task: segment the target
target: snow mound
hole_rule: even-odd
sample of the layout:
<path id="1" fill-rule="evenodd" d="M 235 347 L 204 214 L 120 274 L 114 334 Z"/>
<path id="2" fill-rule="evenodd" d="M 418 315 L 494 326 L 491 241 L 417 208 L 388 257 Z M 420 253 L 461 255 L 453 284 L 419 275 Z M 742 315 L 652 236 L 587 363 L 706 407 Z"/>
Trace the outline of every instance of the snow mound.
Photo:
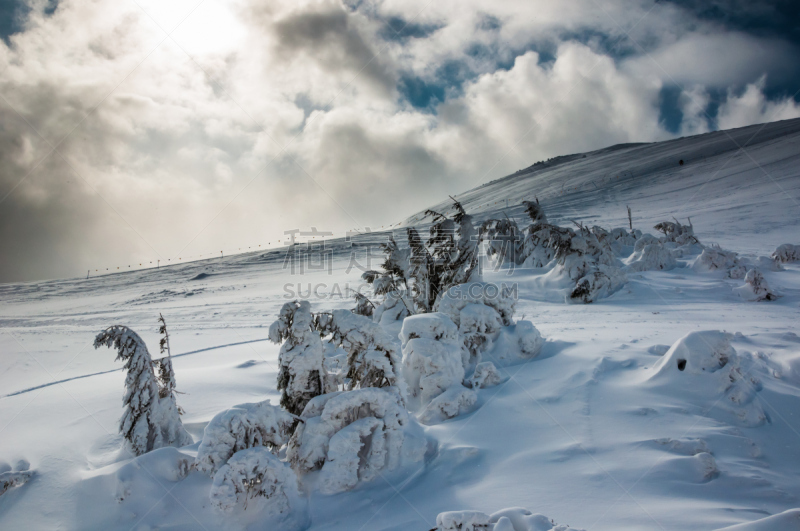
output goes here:
<path id="1" fill-rule="evenodd" d="M 733 289 L 744 300 L 753 302 L 766 300 L 769 301 L 776 300 L 777 296 L 773 292 L 767 282 L 760 270 L 756 269 L 750 269 L 746 274 L 744 278 L 745 284 L 738 288 Z"/>
<path id="2" fill-rule="evenodd" d="M 785 511 L 781 513 L 757 520 L 752 522 L 735 525 L 716 530 L 719 531 L 794 531 L 800 530 L 800 509 L 796 508 Z"/>
<path id="3" fill-rule="evenodd" d="M 734 416 L 738 422 L 751 427 L 762 425 L 766 422 L 766 414 L 755 398 L 762 386 L 758 378 L 741 369 L 745 359 L 730 345 L 733 334 L 717 331 L 699 331 L 690 333 L 677 341 L 669 350 L 654 366 L 649 378 L 651 382 L 658 383 L 675 392 L 698 395 L 698 400 L 706 399 L 711 407 L 717 406 Z"/>
<path id="4" fill-rule="evenodd" d="M 488 361 L 477 364 L 472 375 L 468 380 L 473 389 L 492 387 L 500 383 L 504 380 L 499 374 L 494 364 Z"/>
<path id="5" fill-rule="evenodd" d="M 242 512 L 247 511 L 249 519 L 257 515 L 263 527 L 265 523 L 264 517 L 280 516 L 272 521 L 283 529 L 299 529 L 298 523 L 308 523 L 307 506 L 305 499 L 300 496 L 296 476 L 289 466 L 263 447 L 255 447 L 238 452 L 215 474 L 209 497 L 213 506 L 225 512 Z"/>
<path id="6" fill-rule="evenodd" d="M 624 262 L 626 266 L 625 270 L 629 272 L 654 271 L 661 270 L 669 270 L 677 267 L 677 261 L 672 251 L 666 248 L 664 244 L 654 238 L 654 242 L 640 246 L 639 241 L 645 241 L 642 237 L 636 244 L 633 254 Z"/>
<path id="7" fill-rule="evenodd" d="M 0 474 L 0 495 L 4 494 L 10 489 L 21 486 L 28 482 L 33 476 L 35 472 L 28 470 L 23 471 L 7 471 Z"/>
<path id="8" fill-rule="evenodd" d="M 205 428 L 203 438 L 199 447 L 195 463 L 197 469 L 210 475 L 215 474 L 236 452 L 253 447 L 266 447 L 276 450 L 288 442 L 295 421 L 294 417 L 276 406 L 273 406 L 267 401 L 237 405 L 216 415 Z"/>
<path id="9" fill-rule="evenodd" d="M 612 265 L 599 264 L 588 268 L 583 276 L 578 279 L 574 288 L 568 296 L 566 301 L 574 303 L 577 302 L 590 303 L 610 296 L 621 288 L 627 281 L 627 277 L 621 269 Z"/>
<path id="10" fill-rule="evenodd" d="M 732 278 L 736 278 L 736 272 L 741 266 L 737 253 L 721 249 L 717 247 L 706 247 L 701 254 L 692 265 L 692 269 L 698 272 L 703 272 L 724 271 L 729 272 L 734 271 L 733 275 L 729 274 Z"/>
<path id="11" fill-rule="evenodd" d="M 419 417 L 420 421 L 425 424 L 434 424 L 472 411 L 477 401 L 477 395 L 475 391 L 459 384 L 449 388 L 431 400 L 420 414 Z"/>
<path id="12" fill-rule="evenodd" d="M 778 262 L 786 263 L 800 261 L 800 245 L 786 244 L 781 244 L 774 252 L 772 256 Z"/>
<path id="13" fill-rule="evenodd" d="M 477 511 L 456 511 L 440 513 L 436 521 L 437 526 L 433 531 L 565 531 L 569 530 L 576 531 L 582 531 L 565 525 L 559 525 L 549 518 L 540 514 L 534 514 L 524 508 L 507 508 L 490 515 Z"/>
<path id="14" fill-rule="evenodd" d="M 286 457 L 294 468 L 301 474 L 319 470 L 319 488 L 323 493 L 330 494 L 351 489 L 359 482 L 372 480 L 378 473 L 421 460 L 426 448 L 426 442 L 420 426 L 410 416 L 401 404 L 399 394 L 390 389 L 372 388 L 363 388 L 354 390 L 321 395 L 310 401 L 301 415 L 303 421 L 297 427 L 287 447 Z"/>
<path id="15" fill-rule="evenodd" d="M 690 456 L 675 456 L 668 459 L 660 460 L 653 469 L 652 473 L 655 479 L 662 481 L 675 481 L 683 483 L 687 482 L 696 484 L 705 483 L 714 479 L 720 475 L 714 457 L 709 453 L 705 452 L 701 452 Z"/>

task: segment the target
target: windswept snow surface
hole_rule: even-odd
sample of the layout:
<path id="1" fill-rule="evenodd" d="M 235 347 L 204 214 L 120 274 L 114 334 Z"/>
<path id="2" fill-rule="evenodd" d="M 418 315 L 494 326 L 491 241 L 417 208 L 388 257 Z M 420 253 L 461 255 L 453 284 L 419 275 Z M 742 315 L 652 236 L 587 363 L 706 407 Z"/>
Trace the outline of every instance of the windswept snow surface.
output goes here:
<path id="1" fill-rule="evenodd" d="M 745 280 L 689 267 L 694 257 L 679 257 L 673 269 L 628 273 L 628 283 L 610 297 L 587 305 L 568 304 L 542 287 L 541 270 L 485 270 L 484 281 L 518 285 L 515 320 L 529 320 L 546 340 L 537 356 L 510 365 L 499 361 L 500 340 L 481 359 L 497 366 L 498 385 L 475 389 L 477 400 L 468 413 L 422 428 L 429 447 L 416 468 L 387 471 L 349 491 L 332 495 L 303 490 L 311 530 L 430 530 L 441 512 L 470 510 L 490 514 L 509 507 L 522 507 L 574 528 L 591 530 L 692 529 L 800 530 L 800 262 L 785 262 L 782 270 L 759 269 L 778 299 L 753 303 L 736 294 Z M 325 262 L 287 258 L 283 250 L 92 278 L 0 285 L 0 474 L 24 474 L 29 480 L 0 494 L 0 529 L 124 530 L 153 529 L 198 530 L 259 529 L 274 525 L 274 518 L 233 517 L 210 502 L 211 478 L 191 468 L 205 427 L 215 415 L 238 404 L 280 401 L 276 386 L 279 346 L 268 342 L 268 330 L 285 301 L 310 296 L 314 311 L 354 307 L 345 287 L 363 290 L 359 267 L 373 269 L 381 264 L 375 247 L 387 234 L 374 233 L 326 243 Z M 572 220 L 609 229 L 627 225 L 626 204 L 633 209 L 634 227 L 653 234 L 655 222 L 691 216 L 695 233 L 703 244 L 715 243 L 755 263 L 784 243 L 800 245 L 800 119 L 660 143 L 622 146 L 548 162 L 457 196 L 478 220 L 505 214 L 527 225 L 519 201 L 538 196 L 550 221 L 566 226 Z M 168 319 L 183 424 L 196 442 L 184 448 L 162 448 L 135 459 L 125 452 L 118 431 L 125 377 L 112 351 L 91 348 L 96 333 L 119 323 L 137 331 L 155 353 L 159 312 Z M 400 347 L 400 321 L 382 323 Z M 425 224 L 420 214 L 406 223 Z M 291 526 L 307 521 L 305 512 Z"/>

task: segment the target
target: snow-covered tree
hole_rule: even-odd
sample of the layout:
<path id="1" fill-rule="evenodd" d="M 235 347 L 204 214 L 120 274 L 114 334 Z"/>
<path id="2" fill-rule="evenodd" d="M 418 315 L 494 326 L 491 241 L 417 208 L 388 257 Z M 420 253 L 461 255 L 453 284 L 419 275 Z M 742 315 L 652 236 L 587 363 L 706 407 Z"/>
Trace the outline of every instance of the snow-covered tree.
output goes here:
<path id="1" fill-rule="evenodd" d="M 267 401 L 243 404 L 221 412 L 214 416 L 205 429 L 203 437 L 196 456 L 195 465 L 198 470 L 213 475 L 236 453 L 247 448 L 265 447 L 275 453 L 288 442 L 297 419 L 294 416 L 271 404 Z"/>
<path id="2" fill-rule="evenodd" d="M 784 263 L 800 261 L 800 245 L 786 244 L 781 244 L 775 251 L 772 256 L 776 261 Z"/>
<path id="3" fill-rule="evenodd" d="M 316 316 L 316 326 L 324 336 L 330 335 L 330 341 L 336 346 L 343 348 L 347 354 L 344 385 L 346 390 L 368 387 L 396 387 L 404 397 L 405 391 L 405 384 L 400 374 L 401 358 L 392 340 L 382 327 L 369 319 L 346 310 L 334 310 L 329 313 L 321 313 Z"/>
<path id="4" fill-rule="evenodd" d="M 416 311 L 420 313 L 426 313 L 432 311 L 436 296 L 441 288 L 441 280 L 436 268 L 436 261 L 426 247 L 417 230 L 412 227 L 407 229 L 407 235 L 410 252 L 410 262 L 411 266 L 409 277 L 413 282 L 412 295 Z"/>
<path id="5" fill-rule="evenodd" d="M 368 283 L 372 285 L 375 295 L 383 295 L 384 299 L 381 304 L 370 311 L 365 301 L 358 298 L 360 294 L 356 294 L 357 304 L 356 313 L 364 315 L 372 315 L 375 322 L 380 322 L 384 318 L 391 320 L 399 320 L 412 312 L 409 295 L 409 281 L 412 273 L 411 248 L 400 249 L 391 234 L 386 243 L 380 244 L 385 256 L 382 266 L 383 271 L 370 270 L 363 273 L 362 278 Z"/>
<path id="6" fill-rule="evenodd" d="M 154 372 L 154 365 L 146 345 L 139 335 L 125 326 L 116 325 L 108 328 L 96 336 L 94 344 L 95 348 L 106 346 L 117 350 L 117 360 L 123 361 L 127 372 L 123 402 L 125 410 L 120 421 L 120 432 L 134 455 L 141 455 L 154 449 L 169 446 L 184 446 L 192 443 L 192 438 L 183 428 L 174 397 L 171 393 L 161 399 L 158 380 Z"/>
<path id="7" fill-rule="evenodd" d="M 267 515 L 287 514 L 301 507 L 304 511 L 305 503 L 300 496 L 296 475 L 287 464 L 281 461 L 267 449 L 262 447 L 254 447 L 237 452 L 215 473 L 210 492 L 211 503 L 217 508 L 227 512 L 239 507 L 244 510 L 255 504 L 259 505 L 260 514 Z"/>
<path id="8" fill-rule="evenodd" d="M 508 264 L 520 264 L 523 256 L 523 250 L 524 240 L 515 221 L 506 217 L 502 219 L 491 219 L 486 221 L 481 225 L 480 234 L 480 240 L 487 243 L 487 255 L 495 260 L 499 265 Z"/>
<path id="9" fill-rule="evenodd" d="M 353 313 L 367 317 L 372 317 L 376 308 L 374 303 L 367 297 L 359 292 L 355 292 L 354 296 L 356 303 L 356 307 L 352 311 Z"/>
<path id="10" fill-rule="evenodd" d="M 537 198 L 533 201 L 523 201 L 522 204 L 524 205 L 525 211 L 531 220 L 532 224 L 547 224 L 547 219 L 544 210 L 541 206 Z"/>
<path id="11" fill-rule="evenodd" d="M 299 415 L 309 400 L 328 391 L 329 384 L 323 362 L 323 347 L 319 332 L 316 328 L 314 317 L 311 312 L 310 301 L 294 301 L 284 304 L 276 321 L 270 326 L 269 339 L 275 343 L 282 343 L 279 356 L 278 390 L 282 391 L 280 405 L 292 414 Z"/>
<path id="12" fill-rule="evenodd" d="M 480 243 L 479 234 L 474 225 L 472 216 L 468 215 L 460 202 L 454 199 L 453 206 L 456 212 L 452 220 L 434 212 L 430 212 L 439 216 L 430 229 L 430 238 L 427 245 L 432 248 L 431 254 L 436 261 L 442 279 L 441 288 L 437 296 L 451 286 L 479 280 L 481 275 L 479 259 L 479 249 Z"/>
<path id="13" fill-rule="evenodd" d="M 374 479 L 382 470 L 392 470 L 404 464 L 420 461 L 424 456 L 426 445 L 424 435 L 419 425 L 410 417 L 402 404 L 398 393 L 389 388 L 363 388 L 350 391 L 337 392 L 319 396 L 309 402 L 301 416 L 304 422 L 298 425 L 287 447 L 287 458 L 299 474 L 320 470 L 319 487 L 322 492 L 330 494 L 353 488 L 359 482 Z"/>

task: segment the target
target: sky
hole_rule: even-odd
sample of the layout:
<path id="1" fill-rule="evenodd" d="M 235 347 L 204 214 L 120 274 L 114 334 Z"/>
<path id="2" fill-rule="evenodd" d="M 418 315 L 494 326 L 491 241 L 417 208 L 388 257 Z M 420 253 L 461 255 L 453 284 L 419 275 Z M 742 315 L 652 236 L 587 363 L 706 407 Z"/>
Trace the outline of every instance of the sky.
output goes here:
<path id="1" fill-rule="evenodd" d="M 654 141 L 800 116 L 800 5 L 797 1 L 697 0 L 508 0 L 324 0 L 320 1 L 188 0 L 0 0 L 0 282 L 72 277 L 156 263 L 276 245 L 291 230 L 343 231 L 387 226 L 447 197 L 554 156 L 597 149 L 618 143 Z"/>

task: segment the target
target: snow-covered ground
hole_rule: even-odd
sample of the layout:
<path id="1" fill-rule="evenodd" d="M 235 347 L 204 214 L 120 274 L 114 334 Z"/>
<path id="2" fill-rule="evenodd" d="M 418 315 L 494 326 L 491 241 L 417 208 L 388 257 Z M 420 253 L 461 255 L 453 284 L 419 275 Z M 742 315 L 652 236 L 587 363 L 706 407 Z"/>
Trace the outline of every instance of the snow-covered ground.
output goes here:
<path id="1" fill-rule="evenodd" d="M 744 281 L 686 267 L 697 258 L 691 255 L 672 270 L 629 273 L 627 285 L 609 298 L 588 305 L 564 304 L 562 294 L 544 289 L 540 270 L 485 270 L 484 280 L 519 284 L 516 318 L 532 321 L 547 340 L 538 358 L 499 369 L 505 382 L 479 391 L 474 411 L 424 429 L 429 448 L 421 464 L 378 477 L 341 494 L 307 493 L 311 530 L 429 530 L 440 512 L 467 509 L 491 513 L 507 507 L 523 507 L 571 527 L 594 530 L 685 529 L 712 530 L 761 519 L 800 507 L 800 382 L 800 263 L 789 263 L 780 271 L 761 270 L 780 299 L 748 303 L 735 291 Z M 239 529 L 241 522 L 222 513 L 209 502 L 210 479 L 198 471 L 182 472 L 180 462 L 193 459 L 207 423 L 214 415 L 237 404 L 279 399 L 276 383 L 279 346 L 267 341 L 268 329 L 284 303 L 311 290 L 313 310 L 354 307 L 351 297 L 338 295 L 361 284 L 359 267 L 377 268 L 381 260 L 377 246 L 387 234 L 375 233 L 327 243 L 323 267 L 286 259 L 285 249 L 92 278 L 0 285 L 0 472 L 32 470 L 31 480 L 0 495 L 0 529 L 128 530 L 133 529 Z M 653 234 L 656 221 L 691 218 L 698 240 L 747 255 L 769 255 L 780 243 L 800 244 L 800 119 L 660 143 L 623 146 L 549 161 L 456 196 L 477 219 L 507 215 L 525 224 L 521 201 L 538 197 L 550 220 L 567 227 L 573 221 L 610 228 L 627 225 L 626 205 L 631 205 L 634 227 Z M 124 453 L 118 428 L 125 375 L 111 350 L 93 348 L 94 335 L 111 324 L 125 324 L 140 333 L 155 354 L 159 312 L 167 319 L 184 424 L 196 443 L 181 449 L 162 449 L 135 459 Z M 683 348 L 666 349 L 693 331 L 728 331 L 733 350 L 725 371 L 675 369 Z M 790 512 L 742 529 L 800 529 L 800 513 Z M 419 213 L 404 224 L 423 225 L 431 220 Z M 704 335 L 705 346 L 724 335 Z M 447 211 L 446 200 L 433 209 Z"/>

